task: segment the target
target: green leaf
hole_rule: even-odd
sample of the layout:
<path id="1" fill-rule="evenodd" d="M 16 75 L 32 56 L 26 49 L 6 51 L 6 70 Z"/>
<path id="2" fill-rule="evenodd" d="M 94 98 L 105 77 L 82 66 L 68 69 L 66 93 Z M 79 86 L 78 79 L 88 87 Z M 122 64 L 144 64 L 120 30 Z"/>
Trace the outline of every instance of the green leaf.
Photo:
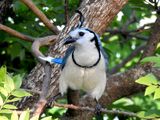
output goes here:
<path id="1" fill-rule="evenodd" d="M 5 116 L 0 116 L 0 120 L 10 120 Z"/>
<path id="2" fill-rule="evenodd" d="M 42 120 L 52 120 L 52 117 L 50 116 L 46 117 L 41 119 Z"/>
<path id="3" fill-rule="evenodd" d="M 148 95 L 152 94 L 154 91 L 155 93 L 155 91 L 157 88 L 157 86 L 151 85 L 152 86 L 148 86 L 145 91 L 145 96 Z"/>
<path id="4" fill-rule="evenodd" d="M 144 111 L 141 111 L 137 113 L 137 116 L 141 118 L 143 118 L 150 119 L 155 118 L 159 116 L 157 113 L 157 111 L 151 110 L 147 111 L 148 112 Z"/>
<path id="5" fill-rule="evenodd" d="M 20 87 L 22 83 L 22 77 L 19 75 L 17 75 L 13 77 L 13 80 L 16 88 L 20 88 Z"/>
<path id="6" fill-rule="evenodd" d="M 156 56 L 150 56 L 152 57 L 147 57 L 141 60 L 142 63 L 150 62 L 155 63 L 155 67 L 159 67 L 160 65 L 160 57 Z"/>
<path id="7" fill-rule="evenodd" d="M 4 86 L 8 91 L 9 92 L 13 91 L 15 88 L 15 86 L 12 78 L 8 75 L 6 75 L 6 79 L 4 85 Z"/>
<path id="8" fill-rule="evenodd" d="M 0 91 L 6 98 L 8 96 L 8 92 L 5 88 L 1 87 L 0 86 Z"/>
<path id="9" fill-rule="evenodd" d="M 153 84 L 157 84 L 158 82 L 158 81 L 154 75 L 150 73 L 150 74 L 145 75 L 147 76 L 141 77 L 134 82 L 136 82 L 140 84 L 147 85 L 148 86 Z"/>
<path id="10" fill-rule="evenodd" d="M 29 110 L 26 110 L 25 112 L 24 110 L 20 116 L 19 120 L 29 120 Z"/>
<path id="11" fill-rule="evenodd" d="M 39 120 L 39 116 L 37 115 L 35 116 L 34 116 L 29 120 Z"/>
<path id="12" fill-rule="evenodd" d="M 159 99 L 160 97 L 160 88 L 158 88 L 155 90 L 154 99 Z"/>
<path id="13" fill-rule="evenodd" d="M 5 109 L 2 109 L 1 111 L 0 109 L 0 113 L 9 114 L 13 113 L 12 112 L 12 110 Z"/>
<path id="14" fill-rule="evenodd" d="M 31 96 L 31 94 L 22 89 L 18 89 L 16 90 L 11 93 L 13 96 L 20 97 Z"/>
<path id="15" fill-rule="evenodd" d="M 7 71 L 5 66 L 2 66 L 0 69 L 0 82 L 6 81 L 5 80 L 6 75 L 6 71 Z"/>
<path id="16" fill-rule="evenodd" d="M 9 104 L 5 104 L 3 107 L 3 108 L 10 109 L 16 109 L 18 108 L 14 105 Z"/>
<path id="17" fill-rule="evenodd" d="M 3 104 L 3 100 L 1 96 L 0 97 L 0 106 L 4 105 Z"/>
<path id="18" fill-rule="evenodd" d="M 18 115 L 16 111 L 13 111 L 13 112 L 11 116 L 11 120 L 18 120 Z"/>
<path id="19" fill-rule="evenodd" d="M 18 101 L 22 99 L 23 98 L 12 98 L 14 99 L 9 99 L 5 102 L 8 103 Z"/>

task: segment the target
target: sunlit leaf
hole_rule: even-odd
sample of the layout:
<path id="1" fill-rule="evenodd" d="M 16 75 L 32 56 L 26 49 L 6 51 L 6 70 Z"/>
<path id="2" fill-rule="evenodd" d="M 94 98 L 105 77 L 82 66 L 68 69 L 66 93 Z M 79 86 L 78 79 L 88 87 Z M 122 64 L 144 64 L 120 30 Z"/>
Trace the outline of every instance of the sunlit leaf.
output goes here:
<path id="1" fill-rule="evenodd" d="M 25 110 L 27 111 L 23 111 L 20 116 L 19 119 L 20 120 L 29 120 L 29 115 L 30 117 L 29 112 L 29 110 Z"/>
<path id="2" fill-rule="evenodd" d="M 12 98 L 14 99 L 9 99 L 5 102 L 8 103 L 18 101 L 22 99 L 23 98 Z"/>
<path id="3" fill-rule="evenodd" d="M 15 86 L 12 78 L 8 75 L 6 75 L 6 79 L 4 85 L 4 86 L 7 90 L 11 92 L 11 91 L 15 89 Z"/>
<path id="4" fill-rule="evenodd" d="M 13 77 L 13 80 L 16 88 L 20 88 L 20 87 L 22 83 L 22 77 L 19 75 L 17 75 Z"/>
<path id="5" fill-rule="evenodd" d="M 0 120 L 10 120 L 5 116 L 0 116 Z"/>
<path id="6" fill-rule="evenodd" d="M 11 116 L 11 120 L 18 120 L 18 115 L 16 111 L 13 111 L 13 112 Z"/>
<path id="7" fill-rule="evenodd" d="M 157 84 L 158 82 L 158 81 L 154 75 L 152 74 L 147 74 L 146 76 L 142 77 L 141 77 L 134 82 L 136 82 L 140 84 L 147 85 Z"/>
<path id="8" fill-rule="evenodd" d="M 155 90 L 154 99 L 159 99 L 160 97 L 160 88 L 158 88 Z"/>
<path id="9" fill-rule="evenodd" d="M 4 105 L 3 104 L 3 100 L 1 96 L 0 97 L 0 106 Z"/>
<path id="10" fill-rule="evenodd" d="M 157 86 L 151 85 L 152 86 L 148 86 L 145 91 L 145 96 L 148 95 L 152 94 L 154 91 L 155 93 L 155 91 L 157 88 Z"/>
<path id="11" fill-rule="evenodd" d="M 48 117 L 43 118 L 40 120 L 52 120 L 52 117 L 50 116 Z"/>
<path id="12" fill-rule="evenodd" d="M 3 108 L 10 109 L 16 109 L 18 108 L 14 105 L 9 104 L 5 104 L 3 107 Z"/>
<path id="13" fill-rule="evenodd" d="M 8 93 L 6 89 L 2 87 L 0 87 L 0 91 L 5 97 L 8 96 Z"/>
<path id="14" fill-rule="evenodd" d="M 1 111 L 0 109 L 0 113 L 2 113 L 3 115 L 3 113 L 7 114 L 11 114 L 12 112 L 12 110 L 6 109 L 2 109 Z"/>
<path id="15" fill-rule="evenodd" d="M 17 97 L 21 97 L 30 96 L 32 95 L 30 93 L 25 91 L 26 90 L 20 89 L 16 89 L 18 90 L 13 91 L 11 94 Z"/>
<path id="16" fill-rule="evenodd" d="M 31 119 L 30 117 L 30 120 L 39 120 L 39 116 L 37 115 L 35 117 L 34 115 Z"/>

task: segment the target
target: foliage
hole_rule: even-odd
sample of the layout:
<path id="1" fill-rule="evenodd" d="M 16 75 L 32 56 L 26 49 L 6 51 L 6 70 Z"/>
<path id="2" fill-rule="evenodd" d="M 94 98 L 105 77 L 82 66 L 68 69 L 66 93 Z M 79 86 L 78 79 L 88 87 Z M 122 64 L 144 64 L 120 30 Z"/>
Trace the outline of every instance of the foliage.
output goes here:
<path id="1" fill-rule="evenodd" d="M 154 94 L 153 100 L 154 99 L 159 99 L 160 97 L 160 86 L 159 81 L 154 75 L 150 73 L 150 74 L 145 75 L 147 76 L 142 77 L 135 81 L 138 83 L 146 86 L 148 87 L 145 88 L 145 92 L 144 94 L 145 96 L 149 95 Z M 146 111 L 142 111 L 138 113 L 138 117 L 139 115 L 140 117 L 149 119 L 150 117 L 150 119 L 153 118 L 160 117 L 160 113 L 159 115 L 160 109 L 150 109 Z M 150 62 L 154 63 L 155 68 L 156 67 L 160 67 L 160 57 L 158 56 L 150 56 L 152 57 L 147 57 L 142 60 L 141 62 L 143 63 Z"/>
<path id="2" fill-rule="evenodd" d="M 5 68 L 4 66 L 0 68 L 0 120 L 39 120 L 39 116 L 35 116 L 30 119 L 30 110 L 28 109 L 24 111 L 17 111 L 17 109 L 16 105 L 14 105 L 15 102 L 20 101 L 23 97 L 30 96 L 31 96 L 31 94 L 20 88 L 20 87 L 22 83 L 22 76 L 18 75 L 13 76 L 7 73 L 6 66 Z M 51 116 L 48 116 L 41 119 L 42 120 L 52 120 Z M 19 112 L 21 113 L 18 113 Z"/>
<path id="3" fill-rule="evenodd" d="M 16 111 L 14 111 L 18 108 L 13 104 L 11 104 L 22 99 L 23 97 L 30 96 L 31 94 L 20 88 L 20 87 L 22 83 L 22 77 L 19 75 L 11 76 L 11 75 L 7 73 L 6 66 L 5 68 L 4 66 L 0 68 L 0 119 L 4 119 L 6 120 L 10 119 L 12 120 L 16 120 L 18 119 L 18 115 Z M 28 114 L 25 113 L 26 111 L 22 113 L 20 117 L 20 120 L 24 120 L 23 118 L 25 117 L 27 119 Z"/>

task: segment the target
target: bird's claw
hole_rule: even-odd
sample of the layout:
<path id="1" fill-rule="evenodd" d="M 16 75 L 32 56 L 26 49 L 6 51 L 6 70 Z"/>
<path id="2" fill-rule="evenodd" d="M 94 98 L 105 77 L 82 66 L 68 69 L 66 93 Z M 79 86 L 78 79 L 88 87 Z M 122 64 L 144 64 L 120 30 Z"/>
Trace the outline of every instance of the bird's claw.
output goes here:
<path id="1" fill-rule="evenodd" d="M 98 103 L 97 103 L 95 107 L 95 114 L 100 115 L 101 113 L 102 106 Z"/>

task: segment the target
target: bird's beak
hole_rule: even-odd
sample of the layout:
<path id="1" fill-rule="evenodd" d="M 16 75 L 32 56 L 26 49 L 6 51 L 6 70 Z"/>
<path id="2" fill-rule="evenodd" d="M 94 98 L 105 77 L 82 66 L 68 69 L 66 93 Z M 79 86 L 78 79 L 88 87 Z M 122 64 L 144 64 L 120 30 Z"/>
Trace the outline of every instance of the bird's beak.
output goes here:
<path id="1" fill-rule="evenodd" d="M 64 41 L 64 45 L 66 45 L 74 42 L 78 39 L 74 38 L 73 38 L 69 36 L 70 37 L 65 38 Z"/>

